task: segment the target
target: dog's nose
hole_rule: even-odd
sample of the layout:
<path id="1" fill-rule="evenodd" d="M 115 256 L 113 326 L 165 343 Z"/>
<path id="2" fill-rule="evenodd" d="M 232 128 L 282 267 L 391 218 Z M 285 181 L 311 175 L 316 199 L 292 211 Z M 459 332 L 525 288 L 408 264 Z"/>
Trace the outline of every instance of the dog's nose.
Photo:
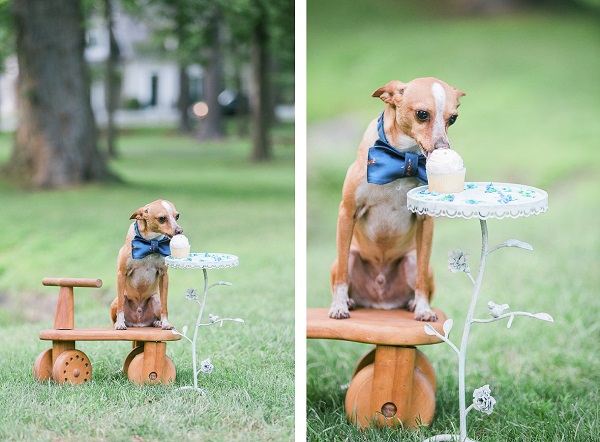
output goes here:
<path id="1" fill-rule="evenodd" d="M 437 140 L 434 145 L 434 149 L 450 149 L 450 146 L 448 142 L 443 140 Z"/>
<path id="2" fill-rule="evenodd" d="M 175 231 L 176 234 L 181 234 L 183 233 L 183 229 L 180 227 L 178 227 Z"/>

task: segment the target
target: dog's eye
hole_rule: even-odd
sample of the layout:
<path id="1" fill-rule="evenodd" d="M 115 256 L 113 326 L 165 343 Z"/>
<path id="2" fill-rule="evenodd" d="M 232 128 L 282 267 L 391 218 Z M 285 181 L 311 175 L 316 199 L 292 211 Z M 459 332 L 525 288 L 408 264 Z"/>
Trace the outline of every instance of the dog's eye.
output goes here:
<path id="1" fill-rule="evenodd" d="M 449 126 L 455 123 L 458 116 L 459 115 L 452 115 L 448 120 L 448 124 Z"/>
<path id="2" fill-rule="evenodd" d="M 180 215 L 178 213 L 175 217 L 176 220 L 178 220 Z"/>
<path id="3" fill-rule="evenodd" d="M 429 118 L 429 114 L 427 111 L 421 110 L 417 110 L 415 113 L 416 117 L 419 121 L 424 122 L 428 120 Z"/>
<path id="4" fill-rule="evenodd" d="M 168 219 L 164 216 L 160 217 L 158 219 L 160 223 L 165 223 L 167 220 Z"/>

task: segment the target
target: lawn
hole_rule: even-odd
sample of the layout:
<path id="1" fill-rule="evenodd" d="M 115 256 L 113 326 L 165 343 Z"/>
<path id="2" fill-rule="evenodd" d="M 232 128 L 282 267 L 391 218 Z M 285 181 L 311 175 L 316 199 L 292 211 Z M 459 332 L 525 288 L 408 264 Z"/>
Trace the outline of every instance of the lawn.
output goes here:
<path id="1" fill-rule="evenodd" d="M 600 82 L 598 16 L 572 11 L 523 12 L 515 15 L 466 18 L 426 14 L 416 2 L 384 0 L 376 2 L 357 0 L 351 7 L 341 0 L 325 2 L 309 0 L 307 19 L 307 117 L 308 121 L 307 176 L 307 302 L 309 307 L 329 306 L 329 268 L 335 257 L 335 226 L 343 179 L 367 124 L 382 110 L 382 102 L 369 96 L 376 88 L 395 78 L 404 81 L 421 76 L 435 76 L 466 92 L 461 102 L 459 122 L 450 129 L 450 141 L 466 162 L 467 180 L 524 183 L 542 188 L 549 192 L 549 212 L 517 220 L 488 221 L 491 246 L 513 237 L 533 245 L 534 252 L 506 248 L 490 256 L 476 315 L 486 317 L 488 300 L 510 304 L 511 309 L 550 313 L 556 321 L 550 324 L 518 317 L 508 331 L 503 323 L 472 328 L 467 361 L 467 393 L 488 383 L 498 404 L 491 415 L 469 413 L 469 437 L 487 441 L 592 441 L 600 432 L 599 412 L 600 380 L 599 331 L 596 320 L 600 311 L 599 287 L 600 231 L 594 219 L 600 217 L 600 151 L 597 147 L 600 136 Z M 334 341 L 310 340 L 307 344 L 307 434 L 310 441 L 363 441 L 414 440 L 440 433 L 453 433 L 458 421 L 457 363 L 453 351 L 444 344 L 422 348 L 436 369 L 438 380 L 437 407 L 432 426 L 416 434 L 387 429 L 360 431 L 347 422 L 343 410 L 344 392 L 355 364 L 368 346 Z M 446 252 L 460 248 L 470 255 L 471 269 L 477 268 L 480 248 L 479 222 L 440 218 L 436 223 L 432 261 L 436 276 L 437 293 L 433 303 L 455 321 L 451 339 L 458 344 L 471 293 L 471 283 L 465 275 L 448 272 Z"/>
<path id="2" fill-rule="evenodd" d="M 162 128 L 127 131 L 118 143 L 121 154 L 110 166 L 122 179 L 121 184 L 89 185 L 62 191 L 22 192 L 0 179 L 0 197 L 5 213 L 4 233 L 0 239 L 0 408 L 4 411 L 0 419 L 0 440 L 126 440 L 277 441 L 293 439 L 294 407 L 294 128 L 289 125 L 276 129 L 274 162 L 250 164 L 250 141 L 235 138 L 220 142 L 201 142 Z M 35 382 L 31 373 L 36 356 L 50 345 L 38 339 L 39 330 L 52 327 L 58 289 L 40 285 L 43 276 L 102 278 L 102 289 L 76 289 L 76 326 L 97 327 L 110 326 L 109 305 L 116 293 L 116 257 L 136 208 L 156 199 L 172 200 L 181 214 L 180 223 L 194 250 L 236 254 L 241 262 L 237 268 L 209 271 L 210 282 L 229 281 L 233 286 L 218 286 L 210 290 L 204 313 L 245 320 L 244 324 L 227 322 L 221 327 L 203 327 L 200 331 L 200 360 L 210 357 L 215 368 L 211 375 L 201 374 L 200 385 L 207 393 L 204 398 L 191 391 L 176 391 L 177 387 L 193 384 L 190 346 L 184 340 L 168 344 L 166 352 L 178 369 L 175 385 L 141 387 L 130 384 L 118 370 L 131 346 L 126 342 L 81 342 L 77 347 L 88 355 L 94 368 L 91 384 L 75 387 Z M 170 270 L 169 320 L 178 328 L 195 323 L 198 306 L 185 298 L 186 288 L 202 289 L 202 272 Z M 7 159 L 11 146 L 11 135 L 0 135 L 0 163 Z"/>

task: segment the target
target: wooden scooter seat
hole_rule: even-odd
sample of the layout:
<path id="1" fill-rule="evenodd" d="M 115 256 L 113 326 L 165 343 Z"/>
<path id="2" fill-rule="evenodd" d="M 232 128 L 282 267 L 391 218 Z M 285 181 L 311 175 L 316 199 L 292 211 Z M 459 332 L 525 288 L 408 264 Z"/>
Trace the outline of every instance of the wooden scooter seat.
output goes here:
<path id="1" fill-rule="evenodd" d="M 424 322 L 414 320 L 414 313 L 404 310 L 387 310 L 361 309 L 351 310 L 349 319 L 338 320 L 329 318 L 327 308 L 308 308 L 307 313 L 307 338 L 320 339 L 334 339 L 373 344 L 399 346 L 411 346 L 432 344 L 442 342 L 438 337 L 427 335 L 424 331 Z M 438 316 L 438 322 L 429 323 L 439 332 L 443 335 L 442 324 L 447 319 L 441 310 L 433 309 Z"/>
<path id="2" fill-rule="evenodd" d="M 349 420 L 365 428 L 373 424 L 380 425 L 402 426 L 404 428 L 416 428 L 420 425 L 431 422 L 435 409 L 436 378 L 434 369 L 425 355 L 416 348 L 417 345 L 435 344 L 442 342 L 438 337 L 426 334 L 424 330 L 424 322 L 414 320 L 413 313 L 403 310 L 391 310 L 357 309 L 350 312 L 350 318 L 341 320 L 329 318 L 327 308 L 309 308 L 307 312 L 307 338 L 343 340 L 370 344 L 374 344 L 375 348 L 366 353 L 357 363 L 345 398 L 345 409 Z M 434 309 L 438 317 L 438 321 L 430 323 L 440 334 L 444 334 L 442 327 L 446 317 L 442 311 Z"/>
<path id="3" fill-rule="evenodd" d="M 149 327 L 131 327 L 126 330 L 116 330 L 113 328 L 78 328 L 67 330 L 46 329 L 41 331 L 39 336 L 41 340 L 72 341 L 152 341 L 156 342 L 181 340 L 181 335 L 172 333 L 170 330 L 163 330 L 159 328 Z"/>

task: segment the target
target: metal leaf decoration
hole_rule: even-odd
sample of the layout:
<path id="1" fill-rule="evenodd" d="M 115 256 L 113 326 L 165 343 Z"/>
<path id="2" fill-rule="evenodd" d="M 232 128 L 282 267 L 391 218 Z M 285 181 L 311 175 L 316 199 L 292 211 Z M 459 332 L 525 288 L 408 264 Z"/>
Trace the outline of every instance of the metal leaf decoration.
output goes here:
<path id="1" fill-rule="evenodd" d="M 519 240 L 513 239 L 511 239 L 504 242 L 503 245 L 507 247 L 516 247 L 528 250 L 533 250 L 533 247 L 529 244 L 525 242 Z"/>
<path id="2" fill-rule="evenodd" d="M 453 321 L 452 319 L 448 319 L 444 322 L 443 327 L 444 334 L 446 338 L 448 337 L 453 325 Z"/>
<path id="3" fill-rule="evenodd" d="M 430 324 L 426 324 L 424 327 L 424 329 L 425 333 L 431 336 L 435 336 L 437 332 L 435 330 Z"/>
<path id="4" fill-rule="evenodd" d="M 534 314 L 533 316 L 538 319 L 550 322 L 554 322 L 554 321 L 552 316 L 546 313 L 536 313 L 538 314 Z"/>

